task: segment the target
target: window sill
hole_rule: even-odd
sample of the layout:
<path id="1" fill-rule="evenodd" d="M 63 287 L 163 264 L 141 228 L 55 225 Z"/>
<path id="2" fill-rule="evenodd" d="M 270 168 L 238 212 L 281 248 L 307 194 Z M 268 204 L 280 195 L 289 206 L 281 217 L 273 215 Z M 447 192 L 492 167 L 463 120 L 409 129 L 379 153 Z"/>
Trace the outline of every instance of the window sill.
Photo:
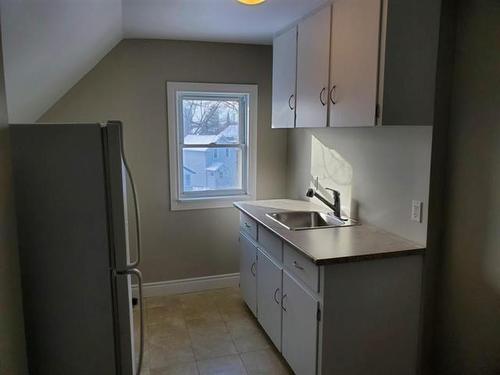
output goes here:
<path id="1" fill-rule="evenodd" d="M 188 198 L 173 200 L 171 202 L 171 211 L 191 210 L 202 209 L 225 208 L 232 207 L 234 202 L 254 199 L 254 195 L 247 194 L 245 195 L 241 195 L 220 197 L 198 198 Z"/>

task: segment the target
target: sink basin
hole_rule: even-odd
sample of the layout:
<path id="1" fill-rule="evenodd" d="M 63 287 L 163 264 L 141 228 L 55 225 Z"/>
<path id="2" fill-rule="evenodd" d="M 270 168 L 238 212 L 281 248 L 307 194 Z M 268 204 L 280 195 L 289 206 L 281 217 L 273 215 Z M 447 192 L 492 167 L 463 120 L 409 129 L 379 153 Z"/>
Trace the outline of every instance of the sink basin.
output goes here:
<path id="1" fill-rule="evenodd" d="M 274 220 L 289 230 L 296 231 L 301 230 L 328 228 L 351 226 L 355 224 L 349 219 L 345 219 L 341 220 L 329 214 L 315 211 L 289 211 L 283 212 L 268 213 L 265 215 Z"/>

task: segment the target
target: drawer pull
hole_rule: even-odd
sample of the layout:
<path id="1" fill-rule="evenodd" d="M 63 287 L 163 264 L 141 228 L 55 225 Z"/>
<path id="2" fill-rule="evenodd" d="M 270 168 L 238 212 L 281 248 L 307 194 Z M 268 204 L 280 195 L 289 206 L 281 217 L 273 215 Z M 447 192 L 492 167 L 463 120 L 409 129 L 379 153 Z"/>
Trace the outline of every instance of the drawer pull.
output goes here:
<path id="1" fill-rule="evenodd" d="M 304 267 L 299 264 L 298 263 L 297 261 L 293 261 L 293 265 L 298 269 L 303 271 L 304 269 Z"/>
<path id="2" fill-rule="evenodd" d="M 253 262 L 250 269 L 251 272 L 254 277 L 256 276 L 256 272 L 255 270 L 256 264 L 257 263 Z"/>
<path id="3" fill-rule="evenodd" d="M 280 303 L 278 299 L 277 298 L 277 294 L 280 290 L 280 288 L 277 288 L 274 293 L 274 300 L 279 306 L 280 304 Z"/>
<path id="4" fill-rule="evenodd" d="M 282 297 L 281 302 L 281 306 L 282 310 L 286 312 L 287 310 L 284 305 L 284 302 L 287 297 L 287 294 L 284 294 Z"/>

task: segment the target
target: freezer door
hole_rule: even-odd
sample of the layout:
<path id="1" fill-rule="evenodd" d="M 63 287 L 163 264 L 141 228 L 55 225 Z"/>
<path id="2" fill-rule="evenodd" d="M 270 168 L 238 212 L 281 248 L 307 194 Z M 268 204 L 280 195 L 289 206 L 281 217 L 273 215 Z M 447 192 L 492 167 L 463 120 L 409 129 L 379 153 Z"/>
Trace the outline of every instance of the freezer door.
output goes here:
<path id="1" fill-rule="evenodd" d="M 18 224 L 18 230 L 25 322 L 30 373 L 44 375 L 132 374 L 132 368 L 124 368 L 116 344 L 116 337 L 114 295 L 125 306 L 129 300 L 126 284 L 114 285 L 114 277 L 109 248 L 111 242 L 108 235 L 107 202 L 102 134 L 100 124 L 45 125 L 12 125 L 11 131 Z"/>

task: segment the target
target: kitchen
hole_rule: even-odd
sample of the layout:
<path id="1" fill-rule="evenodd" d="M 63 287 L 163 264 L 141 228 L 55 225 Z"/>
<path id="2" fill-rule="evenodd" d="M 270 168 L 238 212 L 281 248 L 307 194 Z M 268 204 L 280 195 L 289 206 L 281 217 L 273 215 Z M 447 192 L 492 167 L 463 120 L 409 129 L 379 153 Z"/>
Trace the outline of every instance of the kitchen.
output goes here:
<path id="1" fill-rule="evenodd" d="M 494 80 L 498 58 L 498 5 L 485 0 L 456 6 L 448 1 L 343 0 L 335 1 L 267 1 L 251 7 L 234 0 L 142 2 L 131 0 L 66 4 L 49 1 L 19 3 L 4 0 L 1 7 L 3 58 L 9 130 L 1 130 L 6 143 L 10 133 L 14 188 L 6 182 L 7 203 L 16 199 L 17 231 L 11 229 L 9 269 L 3 282 L 10 292 L 1 311 L 12 311 L 3 324 L 15 337 L 1 354 L 0 373 L 136 373 L 140 364 L 142 374 L 251 374 L 255 373 L 338 374 L 496 373 L 498 366 L 498 265 L 495 209 L 477 218 L 464 210 L 493 206 L 498 138 L 497 87 Z M 92 356 L 96 360 L 70 361 L 89 351 L 85 345 L 66 345 L 82 335 L 69 333 L 66 324 L 78 322 L 78 316 L 61 317 L 71 299 L 82 304 L 77 287 L 88 297 L 87 307 L 101 294 L 60 273 L 62 259 L 30 256 L 36 238 L 52 238 L 61 248 L 60 233 L 97 223 L 80 222 L 77 213 L 90 207 L 82 197 L 88 198 L 91 181 L 111 192 L 110 183 L 126 182 L 125 188 L 113 188 L 124 209 L 117 217 L 129 232 L 118 237 L 130 254 L 123 270 L 140 269 L 143 299 L 134 273 L 123 286 L 123 296 L 114 295 L 128 315 L 118 340 Z M 470 311 L 471 300 L 456 294 L 454 284 L 471 293 L 460 281 L 466 274 L 481 284 L 475 290 L 481 301 Z M 477 244 L 459 240 L 463 223 L 479 232 Z M 476 137 L 464 137 L 480 110 L 482 121 Z M 53 287 L 68 279 L 68 286 L 35 293 L 41 279 Z M 89 167 L 103 140 L 109 142 L 102 160 Z M 471 70 L 470 49 L 480 56 L 481 69 Z M 14 204 L 6 205 L 5 217 L 14 229 Z M 74 234 L 75 243 L 97 240 L 93 234 Z M 113 160 L 123 154 L 129 169 L 113 168 Z M 467 102 L 469 89 L 490 100 Z M 39 311 L 49 300 L 57 306 L 42 316 Z M 52 340 L 36 334 L 38 328 L 51 329 Z M 97 320 L 82 313 L 87 328 Z M 76 245 L 69 259 L 85 254 Z M 469 275 L 462 266 L 470 262 L 476 273 Z M 112 169 L 119 175 L 116 180 L 106 177 Z M 127 310 L 133 294 L 138 304 Z M 60 332 L 48 321 L 60 321 Z M 141 331 L 141 300 L 144 322 Z M 465 154 L 475 156 L 464 163 Z"/>

